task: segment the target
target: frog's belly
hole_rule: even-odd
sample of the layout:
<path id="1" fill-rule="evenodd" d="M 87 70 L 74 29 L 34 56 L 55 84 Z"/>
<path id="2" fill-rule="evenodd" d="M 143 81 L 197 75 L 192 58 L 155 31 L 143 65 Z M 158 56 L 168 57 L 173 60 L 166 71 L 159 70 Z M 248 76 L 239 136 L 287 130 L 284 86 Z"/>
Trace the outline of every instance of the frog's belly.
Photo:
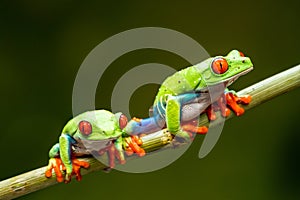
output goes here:
<path id="1" fill-rule="evenodd" d="M 184 105 L 183 106 L 181 112 L 181 119 L 183 122 L 191 120 L 196 118 L 202 113 L 206 110 L 206 108 L 212 104 L 212 103 L 217 101 L 221 96 L 224 92 L 224 88 L 225 90 L 223 83 L 221 86 L 221 84 L 209 88 L 206 92 L 201 91 L 201 96 L 191 101 Z"/>
<path id="2" fill-rule="evenodd" d="M 98 152 L 103 149 L 112 144 L 112 140 L 113 141 L 117 138 L 112 138 L 100 140 L 84 140 L 77 138 L 76 137 L 77 144 L 75 144 L 73 150 L 75 154 L 82 155 L 86 155 L 91 154 L 94 152 Z"/>

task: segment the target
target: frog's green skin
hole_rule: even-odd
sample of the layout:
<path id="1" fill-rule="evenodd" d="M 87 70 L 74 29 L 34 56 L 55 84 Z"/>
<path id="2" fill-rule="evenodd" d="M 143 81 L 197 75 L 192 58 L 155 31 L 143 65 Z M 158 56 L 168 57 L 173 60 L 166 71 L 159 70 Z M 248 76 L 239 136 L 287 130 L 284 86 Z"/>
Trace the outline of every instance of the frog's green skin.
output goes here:
<path id="1" fill-rule="evenodd" d="M 186 137 L 188 135 L 185 131 L 181 129 L 180 124 L 183 118 L 191 119 L 196 116 L 189 116 L 189 113 L 182 113 L 181 110 L 184 105 L 195 102 L 198 102 L 199 111 L 196 115 L 200 115 L 209 106 L 224 94 L 224 89 L 227 87 L 239 77 L 254 69 L 250 58 L 242 56 L 238 50 L 232 50 L 228 55 L 212 57 L 196 65 L 189 67 L 177 72 L 165 80 L 160 87 L 155 99 L 153 106 L 153 115 L 152 117 L 140 120 L 132 119 L 127 125 L 124 130 L 128 133 L 132 134 L 136 134 L 152 132 L 161 129 L 166 124 L 169 131 L 180 136 Z M 228 69 L 226 72 L 219 74 L 215 73 L 212 68 L 213 64 L 218 58 L 226 61 L 228 65 Z"/>
<path id="2" fill-rule="evenodd" d="M 79 142 L 85 145 L 85 141 L 88 143 L 95 141 L 96 142 L 100 142 L 100 147 L 98 143 L 95 149 L 87 148 L 87 151 L 98 151 L 105 147 L 113 141 L 116 148 L 119 152 L 121 158 L 119 159 L 124 160 L 123 141 L 123 137 L 128 135 L 122 131 L 119 125 L 119 121 L 120 113 L 114 114 L 106 110 L 96 110 L 83 113 L 75 117 L 68 122 L 63 129 L 61 135 L 59 139 L 59 143 L 53 146 L 49 152 L 49 157 L 52 158 L 59 156 L 66 168 L 66 177 L 70 177 L 72 170 L 72 147 L 76 146 Z"/>

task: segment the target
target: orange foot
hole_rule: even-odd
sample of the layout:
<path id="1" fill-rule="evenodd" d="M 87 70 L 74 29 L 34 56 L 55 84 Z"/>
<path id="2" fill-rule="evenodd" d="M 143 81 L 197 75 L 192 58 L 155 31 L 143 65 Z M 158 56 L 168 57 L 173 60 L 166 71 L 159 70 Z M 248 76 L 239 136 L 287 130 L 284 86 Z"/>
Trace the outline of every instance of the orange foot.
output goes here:
<path id="1" fill-rule="evenodd" d="M 240 97 L 231 92 L 227 92 L 225 95 L 227 105 L 232 109 L 234 113 L 238 116 L 242 115 L 244 113 L 244 109 L 237 104 L 242 104 L 246 105 L 250 103 L 252 99 L 253 98 L 249 95 L 241 96 Z"/>
<path id="2" fill-rule="evenodd" d="M 76 176 L 77 181 L 80 181 L 82 178 L 80 171 L 81 167 L 85 168 L 89 168 L 89 163 L 84 161 L 80 161 L 77 159 L 76 158 L 72 159 L 72 166 L 73 170 L 71 175 L 70 176 L 66 175 L 65 179 L 62 172 L 66 170 L 66 169 L 63 163 L 60 158 L 50 158 L 49 161 L 49 163 L 47 167 L 45 172 L 45 176 L 48 178 L 52 177 L 52 171 L 54 170 L 56 177 L 56 178 L 58 182 L 63 182 L 64 180 L 66 184 L 67 183 L 71 181 L 71 176 L 74 175 Z"/>
<path id="3" fill-rule="evenodd" d="M 139 146 L 143 145 L 142 144 L 142 140 L 137 136 L 132 136 L 124 139 L 125 140 L 124 145 L 125 151 L 127 155 L 132 155 L 133 153 L 137 153 L 137 155 L 141 157 L 145 155 L 145 150 Z M 106 152 L 108 153 L 109 161 L 109 168 L 114 168 L 115 166 L 115 160 L 117 159 L 121 165 L 126 163 L 126 161 L 124 157 L 123 152 L 119 151 L 116 147 L 114 143 L 104 148 L 99 151 L 99 154 L 102 155 Z"/>
<path id="4" fill-rule="evenodd" d="M 131 119 L 137 122 L 141 122 L 142 119 L 134 117 Z"/>
<path id="5" fill-rule="evenodd" d="M 146 154 L 144 149 L 140 147 L 142 145 L 142 141 L 139 136 L 135 135 L 130 137 L 125 138 L 125 147 L 127 155 L 132 155 L 133 153 L 137 153 L 137 155 L 141 157 L 145 155 Z"/>
<path id="6" fill-rule="evenodd" d="M 182 130 L 187 132 L 189 135 L 191 140 L 195 139 L 194 138 L 194 134 L 196 133 L 197 134 L 202 134 L 202 135 L 207 133 L 208 132 L 208 128 L 205 126 L 198 126 L 198 120 L 192 120 L 187 122 L 186 122 L 182 124 L 181 125 Z"/>
<path id="7" fill-rule="evenodd" d="M 250 103 L 252 98 L 251 97 L 250 95 L 241 96 L 237 96 L 237 95 L 231 92 L 227 92 L 227 93 L 221 96 L 218 101 L 217 101 L 213 104 L 207 108 L 205 112 L 206 112 L 209 120 L 214 120 L 216 119 L 216 115 L 215 113 L 216 111 L 220 111 L 222 116 L 225 117 L 229 116 L 230 114 L 230 110 L 229 108 L 238 116 L 242 115 L 244 113 L 244 109 L 240 106 L 237 104 L 243 104 L 245 105 Z"/>
<path id="8" fill-rule="evenodd" d="M 182 124 L 182 129 L 185 131 L 193 133 L 202 134 L 206 134 L 208 132 L 208 128 L 205 126 L 196 126 L 192 124 L 184 124 L 183 126 Z"/>

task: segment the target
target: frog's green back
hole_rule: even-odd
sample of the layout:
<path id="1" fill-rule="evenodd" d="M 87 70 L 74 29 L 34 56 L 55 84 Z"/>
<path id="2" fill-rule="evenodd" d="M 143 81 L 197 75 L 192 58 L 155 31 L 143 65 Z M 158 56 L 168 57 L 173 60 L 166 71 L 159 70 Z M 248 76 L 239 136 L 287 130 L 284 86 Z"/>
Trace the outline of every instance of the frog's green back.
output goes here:
<path id="1" fill-rule="evenodd" d="M 154 105 L 159 101 L 166 100 L 161 98 L 166 94 L 174 96 L 205 88 L 207 86 L 212 86 L 226 81 L 229 83 L 232 79 L 231 83 L 237 79 L 240 76 L 248 72 L 252 69 L 253 65 L 250 59 L 237 50 L 232 50 L 225 56 L 218 56 L 209 58 L 205 60 L 194 66 L 188 67 L 182 70 L 177 72 L 171 76 L 166 79 L 161 86 L 155 99 Z M 212 68 L 213 66 L 218 65 L 218 60 L 222 60 L 223 64 L 219 66 L 222 72 L 216 72 Z"/>
<path id="2" fill-rule="evenodd" d="M 201 74 L 200 74 L 198 69 L 195 66 L 191 66 L 177 72 L 171 76 L 166 79 L 160 87 L 155 99 L 155 102 L 159 101 L 161 97 L 165 95 L 165 94 L 169 94 L 174 96 L 191 91 L 192 91 L 197 87 L 198 87 L 201 82 L 202 78 Z"/>

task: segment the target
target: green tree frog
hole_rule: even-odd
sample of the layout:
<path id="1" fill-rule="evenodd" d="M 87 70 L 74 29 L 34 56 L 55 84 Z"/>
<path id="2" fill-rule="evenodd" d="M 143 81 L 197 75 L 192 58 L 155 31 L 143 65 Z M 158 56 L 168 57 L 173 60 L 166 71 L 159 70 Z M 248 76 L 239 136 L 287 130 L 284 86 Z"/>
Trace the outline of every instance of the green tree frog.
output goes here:
<path id="1" fill-rule="evenodd" d="M 56 172 L 57 181 L 62 182 L 62 181 L 69 182 L 73 173 L 76 175 L 77 180 L 81 180 L 80 170 L 81 166 L 85 168 L 89 167 L 89 163 L 77 160 L 75 156 L 90 154 L 97 151 L 100 155 L 107 151 L 109 158 L 109 167 L 113 168 L 115 164 L 114 161 L 116 157 L 122 165 L 125 163 L 124 148 L 128 154 L 136 153 L 140 156 L 145 155 L 145 151 L 141 148 L 140 149 L 141 141 L 138 137 L 128 137 L 129 135 L 121 130 L 126 126 L 127 122 L 126 116 L 120 113 L 114 114 L 106 110 L 96 110 L 83 113 L 73 118 L 65 125 L 59 138 L 59 142 L 53 146 L 49 152 L 49 158 L 50 156 L 49 164 L 45 173 L 46 177 L 52 177 L 52 168 Z M 65 178 L 63 177 L 60 169 L 61 165 L 66 172 Z"/>
<path id="2" fill-rule="evenodd" d="M 252 61 L 237 50 L 232 50 L 228 55 L 212 57 L 196 65 L 184 69 L 174 74 L 166 79 L 161 86 L 156 96 L 153 106 L 152 116 L 145 119 L 133 118 L 128 124 L 126 117 L 120 113 L 114 114 L 105 110 L 99 110 L 87 112 L 77 116 L 70 120 L 63 129 L 62 133 L 59 139 L 59 143 L 53 146 L 49 153 L 50 158 L 46 173 L 47 178 L 52 175 L 52 169 L 54 169 L 57 176 L 58 181 L 70 182 L 72 173 L 76 175 L 77 180 L 81 180 L 80 167 L 88 167 L 88 163 L 71 158 L 80 154 L 90 154 L 92 150 L 101 153 L 108 152 L 110 167 L 114 167 L 114 161 L 116 157 L 121 164 L 125 163 L 124 153 L 124 149 L 128 152 L 134 152 L 141 156 L 145 155 L 145 151 L 140 147 L 141 141 L 136 134 L 142 134 L 151 133 L 166 127 L 172 134 L 177 135 L 187 140 L 191 138 L 191 133 L 205 134 L 208 130 L 207 127 L 198 127 L 197 124 L 190 123 L 202 113 L 207 113 L 209 119 L 212 120 L 216 119 L 215 111 L 219 109 L 224 117 L 229 116 L 230 112 L 227 106 L 231 108 L 239 117 L 245 111 L 237 103 L 248 104 L 251 100 L 251 96 L 237 96 L 235 92 L 226 88 L 240 77 L 253 69 Z M 64 167 L 66 171 L 66 175 L 64 179 L 60 170 L 60 166 Z"/>
<path id="3" fill-rule="evenodd" d="M 197 127 L 190 124 L 183 124 L 199 116 L 201 113 L 206 112 L 210 120 L 216 119 L 214 111 L 220 109 L 223 116 L 227 116 L 231 113 L 226 104 L 238 115 L 242 115 L 244 111 L 237 103 L 241 103 L 248 104 L 251 100 L 251 96 L 238 97 L 235 92 L 226 88 L 241 76 L 247 73 L 253 69 L 253 65 L 250 59 L 237 50 L 233 50 L 227 54 L 229 55 L 212 57 L 196 65 L 189 67 L 177 72 L 166 79 L 162 84 L 155 98 L 152 111 L 153 116 L 143 119 L 133 118 L 124 129 L 128 134 L 137 134 L 153 132 L 166 127 L 173 134 L 189 140 L 190 132 L 204 134 L 208 131 L 207 127 Z M 213 102 L 215 106 L 212 107 Z"/>

